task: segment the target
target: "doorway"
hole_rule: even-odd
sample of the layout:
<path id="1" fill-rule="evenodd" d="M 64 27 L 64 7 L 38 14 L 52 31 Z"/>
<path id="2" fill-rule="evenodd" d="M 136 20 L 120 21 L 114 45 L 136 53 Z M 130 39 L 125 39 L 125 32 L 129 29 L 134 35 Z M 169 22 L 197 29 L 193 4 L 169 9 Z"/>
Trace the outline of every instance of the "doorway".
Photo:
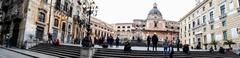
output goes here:
<path id="1" fill-rule="evenodd" d="M 12 38 L 10 38 L 10 40 L 11 46 L 12 46 L 16 47 L 18 43 L 19 35 L 19 29 L 20 31 L 19 27 L 20 23 L 20 19 L 14 19 L 13 24 L 15 25 L 13 27 Z"/>

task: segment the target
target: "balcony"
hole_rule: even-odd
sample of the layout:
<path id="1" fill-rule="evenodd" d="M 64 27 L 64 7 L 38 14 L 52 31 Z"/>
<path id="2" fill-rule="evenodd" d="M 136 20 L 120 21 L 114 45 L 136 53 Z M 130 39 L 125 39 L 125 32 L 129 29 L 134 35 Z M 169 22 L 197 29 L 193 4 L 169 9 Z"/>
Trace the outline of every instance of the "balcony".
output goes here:
<path id="1" fill-rule="evenodd" d="M 227 16 L 227 14 L 225 12 L 223 15 L 222 13 L 219 17 L 220 20 L 226 18 Z"/>

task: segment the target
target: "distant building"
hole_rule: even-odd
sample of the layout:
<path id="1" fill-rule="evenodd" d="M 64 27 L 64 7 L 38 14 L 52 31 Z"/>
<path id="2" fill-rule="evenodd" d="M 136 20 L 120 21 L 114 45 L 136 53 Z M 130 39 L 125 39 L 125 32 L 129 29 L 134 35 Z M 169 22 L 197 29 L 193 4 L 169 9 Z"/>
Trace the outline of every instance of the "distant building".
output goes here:
<path id="1" fill-rule="evenodd" d="M 124 39 L 133 39 L 132 36 L 133 38 L 132 30 L 133 28 L 132 23 L 118 23 L 114 25 L 115 30 L 116 32 L 115 33 L 119 38 L 123 40 Z"/>
<path id="2" fill-rule="evenodd" d="M 91 17 L 91 24 L 92 32 L 91 36 L 92 34 L 92 39 L 96 38 L 97 39 L 104 37 L 105 39 L 109 36 L 111 36 L 115 37 L 115 31 L 112 25 L 109 24 L 103 21 L 101 21 L 101 20 L 94 17 Z"/>
<path id="3" fill-rule="evenodd" d="M 122 33 L 122 34 L 130 36 L 129 40 L 130 38 L 132 41 L 132 39 L 136 40 L 139 39 L 146 40 L 146 38 L 148 35 L 152 36 L 154 34 L 158 35 L 159 40 L 167 39 L 170 40 L 174 40 L 178 37 L 179 23 L 176 21 L 170 21 L 163 19 L 161 12 L 158 10 L 157 5 L 155 2 L 153 8 L 148 14 L 147 19 L 143 20 L 145 19 L 135 19 L 134 18 L 133 23 L 128 23 L 127 25 L 123 23 L 119 23 L 115 24 L 116 26 L 115 25 L 116 30 L 120 30 L 116 32 L 121 33 Z M 126 32 L 122 30 L 121 30 L 123 26 L 131 26 L 130 31 L 126 34 L 125 34 Z M 120 25 L 120 28 L 117 27 Z M 122 37 L 121 35 L 120 37 Z M 125 35 L 124 37 L 126 37 Z"/>

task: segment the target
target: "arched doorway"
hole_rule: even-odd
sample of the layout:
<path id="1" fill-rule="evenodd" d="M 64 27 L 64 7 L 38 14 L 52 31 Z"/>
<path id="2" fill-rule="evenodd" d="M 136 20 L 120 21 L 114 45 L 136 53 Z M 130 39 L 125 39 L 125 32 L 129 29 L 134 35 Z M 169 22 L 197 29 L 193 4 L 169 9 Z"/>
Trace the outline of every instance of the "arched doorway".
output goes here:
<path id="1" fill-rule="evenodd" d="M 12 38 L 10 38 L 11 47 L 12 46 L 17 46 L 19 37 L 19 31 L 20 29 L 19 28 L 21 20 L 21 19 L 18 18 L 13 20 L 13 26 L 12 24 L 13 27 L 12 32 L 13 30 L 12 34 Z"/>

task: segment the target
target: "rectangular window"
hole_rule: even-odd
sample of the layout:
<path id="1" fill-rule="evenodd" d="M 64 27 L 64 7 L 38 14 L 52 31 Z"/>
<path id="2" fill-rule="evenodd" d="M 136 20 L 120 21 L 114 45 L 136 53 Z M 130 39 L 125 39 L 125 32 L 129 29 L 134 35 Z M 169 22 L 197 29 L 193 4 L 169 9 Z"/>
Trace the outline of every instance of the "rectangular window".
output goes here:
<path id="1" fill-rule="evenodd" d="M 198 19 L 197 21 L 197 25 L 200 25 L 200 20 Z"/>
<path id="2" fill-rule="evenodd" d="M 240 7 L 240 0 L 238 0 L 238 3 Z"/>
<path id="3" fill-rule="evenodd" d="M 204 14 L 203 19 L 203 23 L 206 23 L 206 16 Z"/>
<path id="4" fill-rule="evenodd" d="M 69 3 L 65 2 L 64 7 L 64 11 L 68 12 L 67 11 L 68 7 L 67 9 L 68 5 L 68 4 Z"/>
<path id="5" fill-rule="evenodd" d="M 122 28 L 125 28 L 125 26 L 122 26 Z"/>
<path id="6" fill-rule="evenodd" d="M 225 19 L 223 22 L 222 20 L 222 25 L 224 28 L 227 24 Z"/>
<path id="7" fill-rule="evenodd" d="M 212 32 L 211 37 L 212 41 L 215 40 L 215 34 L 213 33 Z"/>
<path id="8" fill-rule="evenodd" d="M 227 31 L 223 31 L 223 39 L 226 40 L 227 40 Z"/>
<path id="9" fill-rule="evenodd" d="M 192 25 L 193 23 L 193 29 L 195 26 L 195 22 L 193 20 Z"/>
<path id="10" fill-rule="evenodd" d="M 210 14 L 210 20 L 213 21 L 214 20 L 213 17 L 214 13 L 213 15 L 213 11 L 211 11 Z"/>
<path id="11" fill-rule="evenodd" d="M 204 32 L 206 32 L 206 28 L 203 28 Z"/>
<path id="12" fill-rule="evenodd" d="M 213 25 L 210 26 L 212 31 L 214 29 L 214 25 Z"/>
<path id="13" fill-rule="evenodd" d="M 60 10 L 61 6 L 61 0 L 56 0 L 56 4 L 55 9 Z"/>
<path id="14" fill-rule="evenodd" d="M 187 28 L 185 25 L 185 32 Z"/>
<path id="15" fill-rule="evenodd" d="M 191 29 L 191 24 L 189 24 L 189 29 Z"/>
<path id="16" fill-rule="evenodd" d="M 204 35 L 204 43 L 207 43 L 207 37 L 208 36 Z"/>
<path id="17" fill-rule="evenodd" d="M 48 3 L 48 0 L 42 0 L 45 2 L 43 3 Z"/>
<path id="18" fill-rule="evenodd" d="M 38 17 L 39 20 L 37 21 L 44 22 L 45 22 L 45 14 L 41 12 L 39 12 L 39 19 Z"/>
<path id="19" fill-rule="evenodd" d="M 202 10 L 205 11 L 205 7 L 203 7 Z"/>
<path id="20" fill-rule="evenodd" d="M 212 5 L 212 2 L 209 2 L 209 6 L 212 7 L 213 3 Z"/>
<path id="21" fill-rule="evenodd" d="M 54 24 L 54 26 L 58 27 L 58 21 L 59 23 L 58 19 L 55 19 Z"/>
<path id="22" fill-rule="evenodd" d="M 221 15 L 224 15 L 225 13 L 225 5 L 221 5 L 223 6 L 220 6 Z"/>
<path id="23" fill-rule="evenodd" d="M 129 28 L 130 28 L 130 26 L 126 27 Z"/>
<path id="24" fill-rule="evenodd" d="M 42 40 L 43 40 L 44 28 L 42 27 L 37 26 L 36 31 L 36 38 L 41 41 Z"/>
<path id="25" fill-rule="evenodd" d="M 119 28 L 120 28 L 120 26 L 116 27 Z"/>
<path id="26" fill-rule="evenodd" d="M 66 25 L 63 21 L 62 26 L 62 31 L 65 31 L 66 28 L 65 27 Z"/>

